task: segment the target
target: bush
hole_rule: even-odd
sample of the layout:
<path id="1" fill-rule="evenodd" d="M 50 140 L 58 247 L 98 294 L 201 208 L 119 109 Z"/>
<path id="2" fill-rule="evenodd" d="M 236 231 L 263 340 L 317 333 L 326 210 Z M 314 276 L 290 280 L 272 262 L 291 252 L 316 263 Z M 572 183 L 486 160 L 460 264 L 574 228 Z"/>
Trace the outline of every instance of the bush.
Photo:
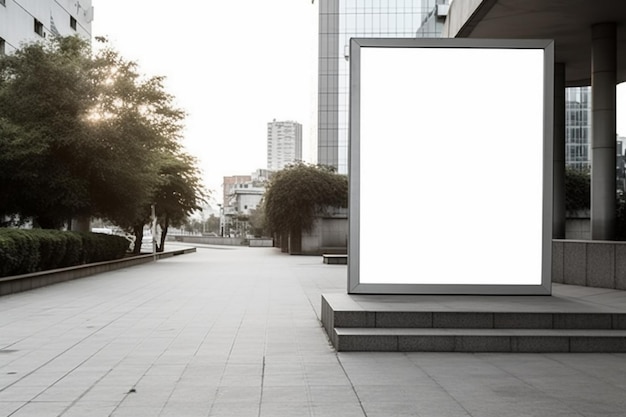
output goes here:
<path id="1" fill-rule="evenodd" d="M 39 239 L 40 261 L 41 269 L 43 270 L 61 267 L 65 258 L 67 249 L 66 240 L 63 232 L 55 230 L 41 230 L 37 232 Z"/>
<path id="2" fill-rule="evenodd" d="M 81 233 L 83 249 L 83 263 L 89 263 L 100 262 L 123 257 L 127 251 L 129 246 L 129 241 L 125 238 L 120 236 L 97 233 Z"/>
<path id="3" fill-rule="evenodd" d="M 565 205 L 567 211 L 590 210 L 591 181 L 589 169 L 578 169 L 567 167 L 565 173 L 565 192 L 566 198 Z"/>
<path id="4" fill-rule="evenodd" d="M 128 249 L 129 242 L 124 237 L 94 233 L 62 232 L 64 231 L 35 229 L 30 230 L 16 229 L 0 229 L 0 276 L 6 276 L 24 274 L 39 271 L 117 259 L 123 257 Z"/>
<path id="5" fill-rule="evenodd" d="M 13 229 L 0 229 L 4 231 L 0 235 L 0 241 L 2 244 L 0 250 L 0 264 L 2 267 L 3 276 L 16 274 L 14 272 L 23 273 L 35 272 L 40 262 L 40 254 L 37 240 L 34 235 L 25 230 Z"/>

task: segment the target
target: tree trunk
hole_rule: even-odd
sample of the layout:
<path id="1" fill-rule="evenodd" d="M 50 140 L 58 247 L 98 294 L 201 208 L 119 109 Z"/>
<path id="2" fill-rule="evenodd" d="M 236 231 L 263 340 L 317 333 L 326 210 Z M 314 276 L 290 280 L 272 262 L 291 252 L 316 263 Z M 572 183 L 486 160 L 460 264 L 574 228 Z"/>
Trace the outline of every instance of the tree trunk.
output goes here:
<path id="1" fill-rule="evenodd" d="M 163 224 L 161 226 L 162 232 L 161 230 L 160 240 L 160 244 L 157 248 L 157 252 L 163 252 L 164 250 L 164 246 L 168 229 L 169 227 L 169 218 L 166 214 Z"/>
<path id="2" fill-rule="evenodd" d="M 143 241 L 143 225 L 137 225 L 133 227 L 133 233 L 135 236 L 135 241 L 133 250 L 133 254 L 137 255 L 140 254 Z"/>

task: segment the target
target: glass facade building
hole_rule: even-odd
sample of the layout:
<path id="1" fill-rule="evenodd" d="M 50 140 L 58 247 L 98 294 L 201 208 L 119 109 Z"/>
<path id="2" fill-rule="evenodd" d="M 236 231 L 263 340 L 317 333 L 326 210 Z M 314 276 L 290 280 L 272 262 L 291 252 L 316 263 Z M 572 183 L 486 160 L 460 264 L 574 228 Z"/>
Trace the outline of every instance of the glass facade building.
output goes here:
<path id="1" fill-rule="evenodd" d="M 437 12 L 437 4 L 445 5 L 446 0 L 319 0 L 319 46 L 317 135 L 318 149 L 317 163 L 333 166 L 341 173 L 348 173 L 349 58 L 349 48 L 350 38 L 357 37 L 381 38 L 437 37 L 445 17 L 443 13 L 447 11 L 447 7 L 441 7 Z"/>
<path id="2" fill-rule="evenodd" d="M 567 166 L 577 169 L 585 169 L 590 167 L 591 163 L 590 143 L 591 141 L 591 87 L 571 87 L 566 89 L 566 136 L 565 140 L 566 144 L 566 157 L 565 161 Z"/>

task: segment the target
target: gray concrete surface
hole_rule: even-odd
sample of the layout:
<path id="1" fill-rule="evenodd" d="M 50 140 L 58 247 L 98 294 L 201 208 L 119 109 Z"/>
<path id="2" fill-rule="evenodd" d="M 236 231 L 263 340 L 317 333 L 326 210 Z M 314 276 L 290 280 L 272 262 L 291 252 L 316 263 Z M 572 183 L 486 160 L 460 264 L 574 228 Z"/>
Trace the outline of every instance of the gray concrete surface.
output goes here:
<path id="1" fill-rule="evenodd" d="M 335 353 L 320 323 L 321 294 L 346 291 L 346 265 L 324 265 L 321 257 L 288 256 L 272 248 L 198 247 L 198 252 L 0 298 L 0 416 L 22 417 L 179 416 L 290 416 L 372 417 L 409 416 L 455 417 L 558 416 L 623 416 L 626 409 L 626 354 L 471 354 L 449 353 Z"/>

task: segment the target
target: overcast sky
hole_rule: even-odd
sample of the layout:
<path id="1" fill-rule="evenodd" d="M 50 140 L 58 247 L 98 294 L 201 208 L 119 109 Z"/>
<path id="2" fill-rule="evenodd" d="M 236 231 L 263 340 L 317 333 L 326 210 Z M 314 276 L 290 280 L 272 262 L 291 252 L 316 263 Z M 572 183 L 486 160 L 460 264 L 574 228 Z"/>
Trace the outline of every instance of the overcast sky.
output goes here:
<path id="1" fill-rule="evenodd" d="M 188 151 L 199 159 L 207 187 L 212 189 L 216 202 L 220 202 L 222 177 L 232 175 L 248 175 L 259 168 L 266 168 L 266 143 L 267 123 L 273 120 L 294 120 L 303 124 L 303 159 L 312 163 L 315 146 L 313 128 L 314 103 L 317 66 L 317 5 L 308 0 L 230 0 L 199 2 L 175 2 L 160 0 L 93 0 L 95 12 L 92 28 L 92 36 L 106 36 L 125 59 L 138 62 L 140 73 L 166 76 L 166 90 L 177 98 L 176 104 L 188 113 L 184 144 Z M 617 133 L 626 137 L 626 87 L 621 84 L 618 88 L 618 102 Z"/>
<path id="2" fill-rule="evenodd" d="M 233 0 L 198 2 L 175 2 L 160 0 L 92 0 L 95 11 L 92 26 L 92 36 L 106 36 L 112 45 L 125 59 L 137 62 L 141 74 L 166 76 L 165 89 L 176 97 L 176 105 L 188 113 L 184 144 L 188 151 L 200 159 L 206 185 L 214 191 L 215 198 L 221 198 L 222 177 L 233 175 L 248 175 L 259 168 L 266 168 L 267 123 L 273 120 L 294 120 L 303 124 L 304 160 L 310 160 L 310 134 L 317 65 L 317 6 L 309 0 Z"/>

